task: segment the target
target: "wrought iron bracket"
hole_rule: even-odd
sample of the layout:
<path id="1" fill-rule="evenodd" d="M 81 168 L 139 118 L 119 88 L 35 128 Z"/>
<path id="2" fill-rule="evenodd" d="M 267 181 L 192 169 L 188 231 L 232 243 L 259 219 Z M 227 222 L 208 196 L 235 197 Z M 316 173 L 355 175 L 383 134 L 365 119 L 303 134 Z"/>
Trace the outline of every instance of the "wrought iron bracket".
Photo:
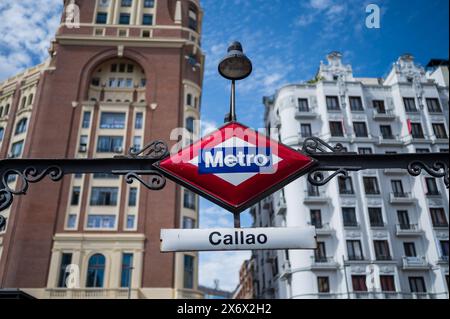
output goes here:
<path id="1" fill-rule="evenodd" d="M 14 196 L 26 194 L 30 183 L 36 183 L 48 176 L 53 181 L 59 181 L 67 174 L 77 174 L 106 173 L 124 176 L 126 182 L 130 184 L 136 180 L 150 190 L 161 190 L 166 184 L 166 179 L 155 163 L 169 156 L 168 146 L 163 141 L 155 141 L 138 150 L 131 149 L 127 156 L 118 156 L 108 159 L 10 159 L 0 160 L 0 211 L 4 210 L 11 206 Z M 308 180 L 312 185 L 323 186 L 337 176 L 348 176 L 349 172 L 370 169 L 388 169 L 395 168 L 404 169 L 412 176 L 418 176 L 423 173 L 427 173 L 436 178 L 443 178 L 445 185 L 449 188 L 449 153 L 391 154 L 359 154 L 346 151 L 342 144 L 331 145 L 316 137 L 305 139 L 302 151 L 316 160 L 317 164 L 308 171 Z M 9 187 L 9 179 L 14 176 L 17 180 L 16 188 Z M 5 222 L 4 218 L 0 215 L 0 229 Z"/>

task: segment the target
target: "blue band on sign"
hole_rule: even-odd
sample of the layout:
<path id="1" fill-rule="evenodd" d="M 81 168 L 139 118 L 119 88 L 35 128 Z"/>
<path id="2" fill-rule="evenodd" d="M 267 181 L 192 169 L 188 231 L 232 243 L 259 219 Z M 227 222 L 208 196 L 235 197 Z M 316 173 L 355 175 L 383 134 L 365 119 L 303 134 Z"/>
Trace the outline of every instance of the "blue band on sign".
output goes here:
<path id="1" fill-rule="evenodd" d="M 225 147 L 221 148 L 217 148 L 201 149 L 199 156 L 199 174 L 239 173 L 258 173 L 263 169 L 271 168 L 273 164 L 271 149 L 266 147 L 256 148 L 258 147 Z"/>

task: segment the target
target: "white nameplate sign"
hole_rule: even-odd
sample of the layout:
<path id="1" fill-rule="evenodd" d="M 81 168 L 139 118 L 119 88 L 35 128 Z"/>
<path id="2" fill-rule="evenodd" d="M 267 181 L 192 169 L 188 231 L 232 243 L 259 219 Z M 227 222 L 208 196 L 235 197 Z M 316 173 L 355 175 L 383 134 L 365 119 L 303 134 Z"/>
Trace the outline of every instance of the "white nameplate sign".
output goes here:
<path id="1" fill-rule="evenodd" d="M 316 237 L 315 227 L 309 226 L 305 228 L 250 228 L 228 229 L 161 229 L 161 252 L 177 252 L 200 251 L 246 250 L 261 250 L 292 249 L 316 249 Z"/>

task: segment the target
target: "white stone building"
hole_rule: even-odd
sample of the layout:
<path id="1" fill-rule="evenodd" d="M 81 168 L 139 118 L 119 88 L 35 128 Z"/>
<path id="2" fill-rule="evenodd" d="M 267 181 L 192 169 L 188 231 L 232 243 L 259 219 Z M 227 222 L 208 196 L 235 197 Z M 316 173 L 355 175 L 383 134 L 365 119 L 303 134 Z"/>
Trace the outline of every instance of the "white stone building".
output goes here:
<path id="1" fill-rule="evenodd" d="M 318 251 L 259 251 L 253 253 L 255 268 L 255 297 L 262 298 L 448 298 L 449 195 L 442 179 L 435 179 L 425 174 L 416 178 L 407 174 L 406 170 L 391 169 L 387 170 L 368 170 L 350 173 L 350 179 L 335 178 L 322 188 L 312 187 L 304 176 L 250 209 L 256 226 L 301 227 L 310 224 L 317 226 Z M 343 64 L 341 53 L 333 52 L 327 56 L 328 64 L 321 63 L 315 80 L 305 84 L 288 85 L 279 89 L 274 96 L 264 98 L 265 110 L 265 124 L 273 138 L 299 150 L 306 137 L 316 136 L 333 145 L 340 142 L 351 152 L 367 153 L 448 152 L 449 106 L 448 63 L 441 64 L 428 71 L 414 63 L 413 57 L 408 54 L 399 58 L 385 79 L 354 77 L 351 66 Z"/>

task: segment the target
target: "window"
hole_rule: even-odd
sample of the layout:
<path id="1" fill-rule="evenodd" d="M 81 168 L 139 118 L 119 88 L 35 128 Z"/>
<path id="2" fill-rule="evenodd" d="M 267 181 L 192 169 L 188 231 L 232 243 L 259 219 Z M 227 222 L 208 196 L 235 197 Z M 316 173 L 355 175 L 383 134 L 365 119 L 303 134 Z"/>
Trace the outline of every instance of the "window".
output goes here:
<path id="1" fill-rule="evenodd" d="M 137 203 L 137 189 L 136 187 L 132 187 L 129 189 L 128 206 L 133 207 L 135 207 Z"/>
<path id="2" fill-rule="evenodd" d="M 66 281 L 69 274 L 67 270 L 67 266 L 71 265 L 72 259 L 72 254 L 70 253 L 63 253 L 61 256 L 60 268 L 59 271 L 58 284 L 58 288 L 67 288 Z"/>
<path id="3" fill-rule="evenodd" d="M 366 276 L 356 275 L 352 275 L 352 283 L 353 291 L 358 292 L 365 292 L 367 291 L 366 280 Z"/>
<path id="4" fill-rule="evenodd" d="M 124 25 L 129 25 L 130 23 L 130 14 L 126 13 L 120 13 L 119 20 L 119 24 Z"/>
<path id="5" fill-rule="evenodd" d="M 197 15 L 196 11 L 192 8 L 190 8 L 189 11 L 188 27 L 193 30 L 196 31 L 197 31 Z"/>
<path id="6" fill-rule="evenodd" d="M 117 175 L 109 173 L 94 173 L 93 176 L 94 179 L 119 179 L 119 175 Z"/>
<path id="7" fill-rule="evenodd" d="M 358 153 L 362 155 L 366 155 L 373 154 L 373 152 L 371 148 L 358 148 Z"/>
<path id="8" fill-rule="evenodd" d="M 358 226 L 356 215 L 356 211 L 354 207 L 343 207 L 342 209 L 342 213 L 343 217 L 344 227 L 354 227 Z"/>
<path id="9" fill-rule="evenodd" d="M 127 65 L 123 63 L 119 64 L 119 71 L 120 73 L 124 73 L 126 70 Z"/>
<path id="10" fill-rule="evenodd" d="M 434 227 L 448 227 L 448 222 L 443 208 L 430 208 L 430 212 L 432 221 Z"/>
<path id="11" fill-rule="evenodd" d="M 142 129 L 143 125 L 143 114 L 142 112 L 138 112 L 137 114 L 136 112 L 135 125 L 135 129 Z"/>
<path id="12" fill-rule="evenodd" d="M 17 158 L 21 156 L 23 148 L 24 141 L 20 141 L 13 144 L 12 143 L 10 158 Z"/>
<path id="13" fill-rule="evenodd" d="M 69 214 L 67 220 L 67 228 L 72 229 L 74 229 L 76 227 L 76 223 L 77 217 L 75 214 Z"/>
<path id="14" fill-rule="evenodd" d="M 124 7 L 131 7 L 132 5 L 132 0 L 121 0 L 121 6 Z"/>
<path id="15" fill-rule="evenodd" d="M 145 25 L 153 25 L 153 15 L 151 14 L 144 14 L 143 17 L 142 24 Z"/>
<path id="16" fill-rule="evenodd" d="M 305 138 L 310 137 L 312 136 L 311 125 L 309 124 L 301 124 L 301 128 L 300 126 L 301 132 L 301 137 Z"/>
<path id="17" fill-rule="evenodd" d="M 396 290 L 395 285 L 395 281 L 394 276 L 386 275 L 380 275 L 381 289 L 384 292 L 395 292 Z"/>
<path id="18" fill-rule="evenodd" d="M 322 223 L 321 210 L 315 209 L 310 211 L 311 223 L 311 225 L 315 226 L 315 228 L 320 229 L 323 227 Z"/>
<path id="19" fill-rule="evenodd" d="M 385 114 L 386 112 L 385 105 L 383 100 L 375 100 L 371 103 L 373 103 L 373 107 L 377 112 L 377 113 L 381 114 Z"/>
<path id="20" fill-rule="evenodd" d="M 17 123 L 15 131 L 15 135 L 17 135 L 21 134 L 25 132 L 27 127 L 27 122 L 28 122 L 27 118 L 23 118 Z"/>
<path id="21" fill-rule="evenodd" d="M 340 110 L 339 101 L 337 96 L 327 96 L 326 98 L 326 102 L 327 108 L 329 111 L 338 110 Z"/>
<path id="22" fill-rule="evenodd" d="M 380 132 L 382 136 L 383 139 L 394 139 L 391 126 L 389 125 L 380 125 Z"/>
<path id="23" fill-rule="evenodd" d="M 447 240 L 445 241 L 440 241 L 441 254 L 442 258 L 448 260 L 449 256 L 449 241 Z"/>
<path id="24" fill-rule="evenodd" d="M 340 176 L 338 179 L 339 191 L 341 195 L 350 195 L 354 194 L 354 191 L 351 177 L 346 177 Z"/>
<path id="25" fill-rule="evenodd" d="M 356 138 L 357 137 L 368 137 L 368 133 L 366 123 L 364 122 L 354 122 L 353 125 Z"/>
<path id="26" fill-rule="evenodd" d="M 0 225 L 0 232 L 4 232 L 6 229 L 7 219 L 9 218 L 4 217 L 4 221 L 5 221 L 3 225 Z"/>
<path id="27" fill-rule="evenodd" d="M 34 96 L 35 95 L 31 94 L 28 96 L 28 100 L 27 104 L 28 106 L 32 105 Z"/>
<path id="28" fill-rule="evenodd" d="M 422 127 L 420 123 L 411 123 L 411 134 L 413 138 L 417 138 L 422 139 L 424 138 L 424 135 Z"/>
<path id="29" fill-rule="evenodd" d="M 411 228 L 410 223 L 408 211 L 404 210 L 399 210 L 398 212 L 397 210 L 397 215 L 399 223 L 400 229 L 405 230 L 407 230 Z"/>
<path id="30" fill-rule="evenodd" d="M 416 148 L 416 153 L 430 153 L 430 150 L 427 148 Z"/>
<path id="31" fill-rule="evenodd" d="M 184 192 L 184 197 L 183 204 L 184 208 L 186 208 L 194 210 L 196 209 L 196 196 L 194 193 L 189 190 L 185 189 Z"/>
<path id="32" fill-rule="evenodd" d="M 136 216 L 134 215 L 129 215 L 127 216 L 126 225 L 126 229 L 133 229 L 135 228 L 135 224 Z"/>
<path id="33" fill-rule="evenodd" d="M 393 193 L 394 197 L 398 198 L 402 198 L 407 197 L 407 195 L 404 191 L 403 187 L 402 182 L 401 180 L 392 180 L 391 183 Z"/>
<path id="34" fill-rule="evenodd" d="M 78 206 L 79 204 L 81 189 L 79 186 L 75 186 L 77 187 L 73 187 L 71 199 L 71 205 L 74 206 Z"/>
<path id="35" fill-rule="evenodd" d="M 133 254 L 129 253 L 123 253 L 122 256 L 121 278 L 121 287 L 131 287 L 131 282 L 133 266 Z"/>
<path id="36" fill-rule="evenodd" d="M 376 258 L 376 260 L 391 260 L 391 259 L 388 241 L 384 240 L 375 240 L 374 242 L 374 246 Z"/>
<path id="37" fill-rule="evenodd" d="M 191 229 L 195 228 L 195 220 L 191 218 L 187 217 L 183 217 L 183 229 Z"/>
<path id="38" fill-rule="evenodd" d="M 186 99 L 186 103 L 188 106 L 192 106 L 192 94 L 187 94 Z"/>
<path id="39" fill-rule="evenodd" d="M 144 0 L 144 8 L 153 8 L 154 6 L 154 0 Z"/>
<path id="40" fill-rule="evenodd" d="M 362 243 L 358 240 L 347 240 L 347 248 L 348 256 L 349 260 L 364 260 L 361 244 Z"/>
<path id="41" fill-rule="evenodd" d="M 186 120 L 186 128 L 189 132 L 194 133 L 194 118 L 192 117 L 188 117 Z"/>
<path id="42" fill-rule="evenodd" d="M 103 129 L 124 129 L 125 127 L 125 121 L 126 115 L 127 114 L 123 113 L 103 112 L 101 115 L 100 124 L 100 128 Z"/>
<path id="43" fill-rule="evenodd" d="M 119 136 L 99 136 L 97 147 L 97 152 L 102 153 L 121 153 L 123 149 L 122 150 L 123 141 L 123 137 Z"/>
<path id="44" fill-rule="evenodd" d="M 87 228 L 92 229 L 114 229 L 115 227 L 115 220 L 116 216 L 114 215 L 88 215 L 88 217 Z"/>
<path id="45" fill-rule="evenodd" d="M 0 141 L 2 141 L 4 137 L 4 129 L 2 126 L 0 129 Z"/>
<path id="46" fill-rule="evenodd" d="M 194 287 L 194 256 L 184 255 L 184 288 L 191 289 L 195 288 Z"/>
<path id="47" fill-rule="evenodd" d="M 107 22 L 107 13 L 99 12 L 98 14 L 97 12 L 96 23 L 99 24 L 106 24 Z"/>
<path id="48" fill-rule="evenodd" d="M 21 108 L 24 108 L 26 105 L 27 97 L 23 97 L 21 101 Z"/>
<path id="49" fill-rule="evenodd" d="M 443 139 L 447 139 L 448 137 L 445 127 L 445 125 L 441 123 L 437 124 L 432 124 L 433 130 L 436 137 L 436 138 Z"/>
<path id="50" fill-rule="evenodd" d="M 95 206 L 115 206 L 117 205 L 117 201 L 118 189 L 117 187 L 92 187 L 90 203 L 90 205 Z"/>
<path id="51" fill-rule="evenodd" d="M 299 112 L 309 112 L 309 108 L 308 101 L 307 99 L 299 98 L 298 101 L 298 108 Z"/>
<path id="52" fill-rule="evenodd" d="M 352 111 L 364 111 L 362 103 L 361 97 L 350 97 L 349 99 L 350 103 L 350 107 Z"/>
<path id="53" fill-rule="evenodd" d="M 310 183 L 307 183 L 307 188 L 308 196 L 315 197 L 316 197 L 320 196 L 320 192 L 318 186 L 311 185 Z"/>
<path id="54" fill-rule="evenodd" d="M 7 116 L 9 113 L 10 104 L 7 104 L 5 107 L 5 109 L 3 115 L 3 116 Z"/>
<path id="55" fill-rule="evenodd" d="M 328 293 L 330 292 L 329 277 L 317 277 L 318 283 L 318 292 L 321 293 Z"/>
<path id="56" fill-rule="evenodd" d="M 79 152 L 84 153 L 87 151 L 88 137 L 87 135 L 81 135 L 80 138 L 79 148 Z"/>
<path id="57" fill-rule="evenodd" d="M 383 227 L 384 225 L 382 213 L 382 209 L 379 207 L 370 207 L 368 208 L 370 223 L 372 227 Z"/>
<path id="58" fill-rule="evenodd" d="M 82 128 L 88 128 L 90 127 L 91 113 L 90 111 L 87 111 L 83 113 Z"/>
<path id="59" fill-rule="evenodd" d="M 132 146 L 133 150 L 137 151 L 141 149 L 142 139 L 142 137 L 140 136 L 134 136 L 133 139 L 133 144 Z"/>
<path id="60" fill-rule="evenodd" d="M 101 254 L 96 254 L 92 256 L 91 256 L 88 263 L 87 278 L 86 283 L 86 287 L 91 288 L 95 287 L 98 288 L 102 288 L 103 286 L 104 281 L 105 263 L 105 257 Z"/>
<path id="61" fill-rule="evenodd" d="M 379 186 L 378 185 L 377 178 L 375 177 L 363 177 L 363 182 L 365 190 L 365 193 L 369 195 L 376 195 L 380 194 Z"/>
<path id="62" fill-rule="evenodd" d="M 410 291 L 413 293 L 424 293 L 428 292 L 426 290 L 425 282 L 423 277 L 409 277 L 408 280 L 409 278 Z"/>
<path id="63" fill-rule="evenodd" d="M 403 98 L 406 112 L 417 112 L 417 109 L 415 103 L 415 99 L 413 98 Z"/>
<path id="64" fill-rule="evenodd" d="M 416 249 L 415 247 L 415 243 L 411 242 L 406 242 L 403 244 L 404 248 L 405 256 L 408 257 L 417 257 Z"/>
<path id="65" fill-rule="evenodd" d="M 344 135 L 343 129 L 342 122 L 331 122 L 329 123 L 330 127 L 331 136 L 336 137 L 343 137 Z"/>
<path id="66" fill-rule="evenodd" d="M 432 113 L 442 113 L 442 110 L 440 106 L 439 100 L 436 98 L 427 98 L 426 101 L 427 107 L 429 112 Z"/>
<path id="67" fill-rule="evenodd" d="M 317 249 L 314 251 L 315 255 L 315 262 L 320 263 L 327 262 L 327 260 L 326 247 L 325 242 L 317 242 Z"/>
<path id="68" fill-rule="evenodd" d="M 434 178 L 425 178 L 425 180 L 427 188 L 427 195 L 435 196 L 436 195 L 440 195 L 436 181 L 436 179 Z"/>

